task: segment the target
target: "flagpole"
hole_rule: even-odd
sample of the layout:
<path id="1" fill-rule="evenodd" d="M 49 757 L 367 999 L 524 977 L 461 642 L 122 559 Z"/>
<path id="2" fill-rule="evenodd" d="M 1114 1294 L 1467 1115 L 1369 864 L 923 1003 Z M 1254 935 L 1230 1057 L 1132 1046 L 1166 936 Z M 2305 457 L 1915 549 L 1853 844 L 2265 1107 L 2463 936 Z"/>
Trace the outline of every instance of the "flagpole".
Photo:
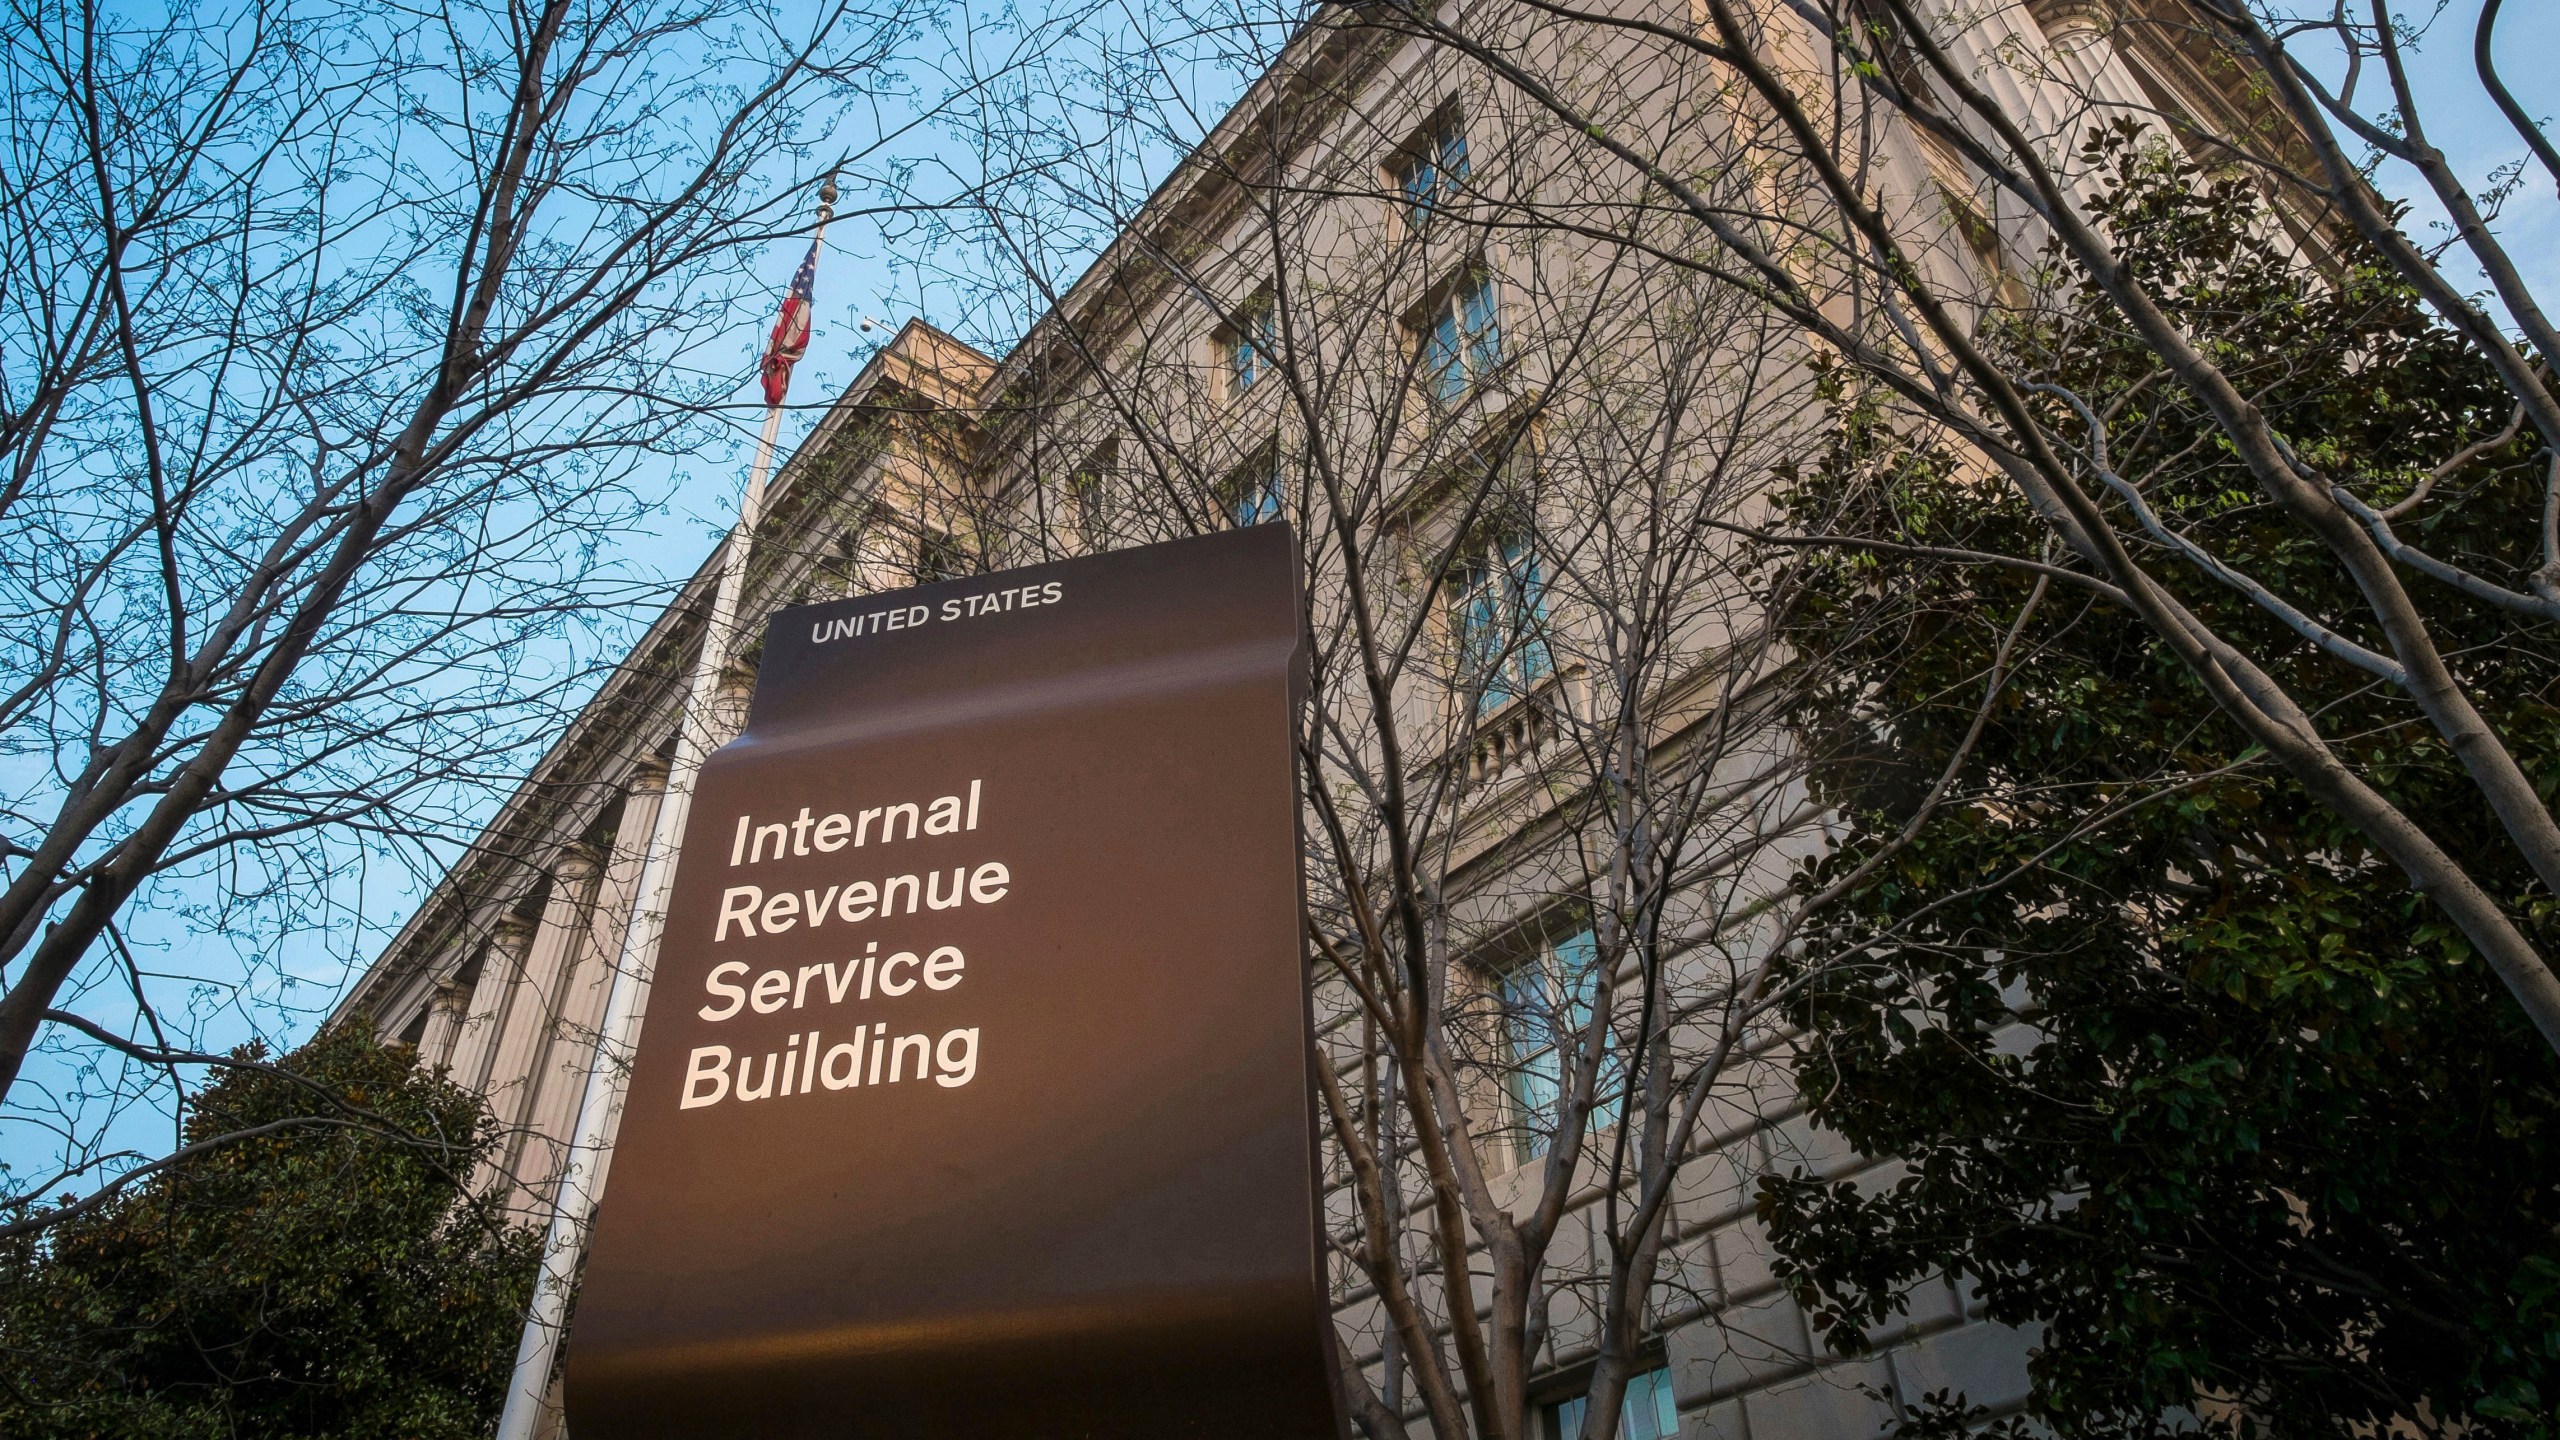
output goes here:
<path id="1" fill-rule="evenodd" d="M 733 640 L 747 566 L 783 413 L 781 395 L 769 390 L 769 402 L 737 517 L 721 551 L 718 581 L 679 720 L 676 747 L 638 880 L 633 908 L 610 980 L 594 1058 L 588 1071 L 496 1440 L 531 1440 L 542 1417 L 591 1220 L 600 1197 L 661 938 L 695 779 L 713 743 L 712 719 Z M 822 186 L 812 255 L 822 237 L 839 191 L 832 175 Z"/>

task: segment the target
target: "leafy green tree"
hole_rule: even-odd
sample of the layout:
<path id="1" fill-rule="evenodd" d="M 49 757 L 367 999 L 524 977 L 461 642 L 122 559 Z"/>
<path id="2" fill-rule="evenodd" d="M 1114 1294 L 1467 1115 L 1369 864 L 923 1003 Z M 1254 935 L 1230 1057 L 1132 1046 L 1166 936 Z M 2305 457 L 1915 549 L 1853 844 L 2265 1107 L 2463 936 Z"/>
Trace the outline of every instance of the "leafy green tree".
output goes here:
<path id="1" fill-rule="evenodd" d="M 537 1257 L 538 1236 L 506 1225 L 495 1199 L 467 1194 L 465 1183 L 498 1134 L 480 1099 L 415 1065 L 412 1051 L 375 1044 L 367 1024 L 336 1026 L 273 1064 L 253 1046 L 192 1102 L 184 1143 L 212 1142 L 99 1205 L 6 1241 L 0 1257 L 0 1433 L 15 1437 L 462 1437 L 486 1435 L 498 1411 Z"/>
<path id="2" fill-rule="evenodd" d="M 1859 1182 L 1773 1177 L 1759 1197 L 1789 1279 L 1833 1347 L 1852 1352 L 1922 1276 L 1959 1274 L 1995 1319 L 2042 1329 L 2028 1414 L 2067 1436 L 2148 1436 L 2177 1426 L 2230 1435 L 2560 1434 L 2560 1064 L 2460 933 L 2391 864 L 2256 749 L 2140 621 L 2072 572 L 2024 504 L 1842 381 L 1828 451 L 1790 477 L 1786 503 L 1821 530 L 1897 540 L 1831 553 L 1839 578 L 1796 616 L 1809 652 L 1846 656 L 1810 722 L 1872 737 L 1875 758 L 1826 772 L 1848 834 L 1805 878 L 1817 885 L 1885 852 L 1843 919 L 1796 956 L 1801 1091 L 1818 1122 L 1897 1164 Z M 2371 255 L 2350 243 L 2315 273 L 2247 184 L 2149 154 L 2120 134 L 2091 142 L 2112 176 L 2097 215 L 2152 287 L 2313 463 L 2392 516 L 2410 543 L 2522 589 L 2537 562 L 2544 464 L 2494 375 Z M 2560 919 L 2435 730 L 2404 695 L 2339 662 L 2166 550 L 2184 536 L 2311 614 L 2358 614 L 2330 557 L 2264 499 L 2209 418 L 2087 286 L 2042 316 L 1995 331 L 1996 344 L 2066 428 L 2157 514 L 2152 557 L 2188 603 L 2309 697 L 2331 742 L 2466 864 L 2549 953 Z M 2560 640 L 2549 625 L 2438 588 L 2443 646 L 2547 801 L 2560 786 Z M 1938 810 L 1899 848 L 1912 796 L 1953 777 Z M 1907 1429 L 1942 1433 L 1980 1415 L 1950 1397 Z M 1964 560 L 1952 551 L 2048 558 L 2055 570 Z M 2107 491 L 2128 534 L 2145 532 L 2125 490 Z"/>

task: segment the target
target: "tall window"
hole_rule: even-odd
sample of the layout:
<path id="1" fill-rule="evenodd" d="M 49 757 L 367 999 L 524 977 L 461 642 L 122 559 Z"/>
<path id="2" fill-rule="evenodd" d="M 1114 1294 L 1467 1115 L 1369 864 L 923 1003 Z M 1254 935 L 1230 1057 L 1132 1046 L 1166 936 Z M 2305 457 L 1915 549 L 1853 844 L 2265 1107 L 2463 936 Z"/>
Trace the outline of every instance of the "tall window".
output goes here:
<path id="1" fill-rule="evenodd" d="M 1090 548 L 1102 548 L 1107 536 L 1110 478 L 1117 465 L 1118 441 L 1105 441 L 1068 475 L 1066 489 L 1071 521 L 1080 539 Z"/>
<path id="2" fill-rule="evenodd" d="M 1546 633 L 1546 583 L 1541 562 L 1525 528 L 1501 529 L 1455 578 L 1453 618 L 1458 652 L 1458 680 L 1463 690 L 1474 695 L 1479 717 L 1526 693 L 1554 670 Z"/>
<path id="3" fill-rule="evenodd" d="M 1680 1433 L 1670 1370 L 1665 1366 L 1631 1378 L 1622 1402 L 1619 1434 L 1625 1440 L 1672 1440 Z M 1551 1408 L 1556 1440 L 1573 1440 L 1580 1434 L 1588 1411 L 1588 1397 L 1579 1397 Z"/>
<path id="4" fill-rule="evenodd" d="M 831 597 L 856 593 L 860 564 L 859 542 L 860 528 L 856 527 L 838 534 L 819 560 L 817 568 L 819 577 L 823 583 L 820 593 Z"/>
<path id="5" fill-rule="evenodd" d="M 1277 444 L 1267 447 L 1230 476 L 1220 488 L 1220 499 L 1232 522 L 1238 529 L 1280 519 L 1284 512 L 1284 496 Z"/>
<path id="6" fill-rule="evenodd" d="M 1443 405 L 1454 405 L 1474 383 L 1491 373 L 1501 362 L 1502 348 L 1495 285 L 1490 273 L 1473 267 L 1422 313 L 1417 322 L 1421 381 L 1432 398 Z"/>
<path id="7" fill-rule="evenodd" d="M 1276 319 L 1270 296 L 1264 292 L 1248 302 L 1235 320 L 1221 330 L 1218 343 L 1229 398 L 1244 394 L 1269 374 L 1276 351 Z"/>
<path id="8" fill-rule="evenodd" d="M 1464 131 L 1454 114 L 1439 119 L 1417 139 L 1394 169 L 1399 201 L 1406 223 L 1420 231 L 1444 207 L 1456 199 L 1469 173 L 1468 147 Z"/>
<path id="9" fill-rule="evenodd" d="M 1591 1020 L 1599 986 L 1599 959 L 1594 933 L 1585 927 L 1501 976 L 1500 995 L 1506 1080 L 1518 1158 L 1525 1161 L 1545 1151 L 1559 1123 L 1566 1054 L 1575 1048 Z M 1587 1121 L 1591 1128 L 1605 1128 L 1616 1123 L 1625 1075 L 1613 1042 L 1603 1038 L 1609 1049 L 1603 1056 Z"/>
<path id="10" fill-rule="evenodd" d="M 950 532 L 927 525 L 920 527 L 913 570 L 916 583 L 929 583 L 961 577 L 969 572 L 968 557 L 958 538 Z"/>

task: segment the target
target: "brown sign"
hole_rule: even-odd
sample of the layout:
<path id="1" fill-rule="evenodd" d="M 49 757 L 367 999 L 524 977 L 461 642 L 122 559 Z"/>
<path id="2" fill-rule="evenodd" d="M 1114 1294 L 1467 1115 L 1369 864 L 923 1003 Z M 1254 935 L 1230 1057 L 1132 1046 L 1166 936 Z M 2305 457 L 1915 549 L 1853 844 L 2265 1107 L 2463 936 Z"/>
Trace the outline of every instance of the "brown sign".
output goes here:
<path id="1" fill-rule="evenodd" d="M 1291 755 L 1292 698 L 1301 663 L 1292 539 L 1274 525 L 783 612 L 771 622 L 747 731 L 701 771 L 633 1077 L 570 1336 L 566 1399 L 571 1434 L 588 1437 L 1333 1437 L 1341 1434 L 1330 1371 Z"/>

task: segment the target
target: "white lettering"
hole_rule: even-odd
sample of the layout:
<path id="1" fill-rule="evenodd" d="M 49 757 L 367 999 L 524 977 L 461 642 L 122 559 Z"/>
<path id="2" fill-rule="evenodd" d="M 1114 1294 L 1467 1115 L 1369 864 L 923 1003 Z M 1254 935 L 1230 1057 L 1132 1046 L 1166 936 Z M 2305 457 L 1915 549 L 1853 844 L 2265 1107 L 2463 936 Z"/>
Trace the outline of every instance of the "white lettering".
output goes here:
<path id="1" fill-rule="evenodd" d="M 882 824 L 881 842 L 886 843 L 891 842 L 898 817 L 903 813 L 907 822 L 907 838 L 912 840 L 917 837 L 920 812 L 918 807 L 913 801 L 886 807 Z"/>
<path id="2" fill-rule="evenodd" d="M 787 1004 L 791 988 L 790 976 L 782 970 L 769 970 L 759 975 L 753 985 L 751 1003 L 758 1014 L 775 1013 Z M 744 1062 L 741 1063 L 740 1084 L 744 1083 Z"/>
<path id="3" fill-rule="evenodd" d="M 951 872 L 952 888 L 948 899 L 944 898 L 940 885 L 941 875 L 939 871 L 927 872 L 927 903 L 930 908 L 938 910 L 954 908 L 962 904 L 965 897 L 964 876 L 966 872 L 965 867 L 954 867 Z"/>
<path id="4" fill-rule="evenodd" d="M 1000 862 L 988 862 L 979 866 L 969 878 L 969 896 L 972 901 L 979 904 L 991 904 L 1003 899 L 1009 888 L 1009 869 Z"/>
<path id="5" fill-rule="evenodd" d="M 840 1043 L 826 1050 L 820 1069 L 820 1078 L 828 1089 L 838 1090 L 860 1085 L 861 1053 L 858 1044 Z M 839 1077 L 837 1063 L 840 1057 L 847 1062 L 843 1077 Z"/>
<path id="6" fill-rule="evenodd" d="M 915 980 L 893 981 L 891 975 L 902 966 L 913 966 L 922 963 L 915 953 L 902 951 L 891 956 L 879 966 L 879 988 L 883 994 L 891 996 L 902 996 L 912 991 L 916 985 Z"/>
<path id="7" fill-rule="evenodd" d="M 854 962 L 848 961 L 840 966 L 831 965 L 827 967 L 827 985 L 830 1004 L 840 1004 L 853 981 L 858 967 Z M 876 941 L 872 948 L 876 950 Z"/>
<path id="8" fill-rule="evenodd" d="M 911 1045 L 915 1054 L 915 1078 L 924 1079 L 930 1072 L 933 1041 L 929 1036 L 917 1034 L 896 1037 L 891 1046 L 889 1082 L 896 1083 L 902 1078 L 906 1055 Z"/>
<path id="9" fill-rule="evenodd" d="M 715 943 L 726 939 L 730 922 L 736 919 L 746 938 L 755 938 L 758 933 L 753 922 L 753 914 L 763 898 L 761 888 L 754 886 L 738 886 L 724 890 L 715 935 Z"/>
<path id="10" fill-rule="evenodd" d="M 796 926 L 800 903 L 799 897 L 787 891 L 775 894 L 766 900 L 760 915 L 761 922 L 767 934 L 780 933 Z"/>
<path id="11" fill-rule="evenodd" d="M 732 972 L 743 975 L 749 967 L 743 962 L 731 961 L 714 967 L 705 978 L 705 987 L 708 992 L 726 998 L 726 1008 L 716 1011 L 708 1005 L 698 1010 L 699 1016 L 706 1021 L 717 1022 L 737 1015 L 746 1002 L 746 991 L 741 987 L 727 982 L 721 977 Z"/>
<path id="12" fill-rule="evenodd" d="M 733 1054 L 726 1046 L 714 1045 L 695 1049 L 691 1052 L 685 1087 L 679 1105 L 683 1110 L 716 1104 L 727 1097 L 730 1085 L 727 1069 Z M 712 1081 L 716 1087 L 707 1096 L 697 1093 L 704 1080 Z"/>
<path id="13" fill-rule="evenodd" d="M 772 1095 L 780 1061 L 779 1054 L 770 1053 L 765 1057 L 766 1063 L 762 1081 L 753 1089 L 749 1089 L 749 1076 L 753 1067 L 753 1056 L 741 1057 L 738 1062 L 734 1094 L 742 1103 L 764 1099 Z"/>
<path id="14" fill-rule="evenodd" d="M 965 1085 L 974 1077 L 977 1055 L 979 1030 L 973 1027 L 953 1030 L 942 1036 L 936 1048 L 935 1059 L 940 1072 L 935 1077 L 937 1084 L 950 1089 Z M 955 1041 L 960 1042 L 961 1054 L 955 1058 L 952 1053 Z"/>
<path id="15" fill-rule="evenodd" d="M 929 835 L 957 834 L 962 828 L 962 801 L 960 796 L 944 796 L 933 801 L 924 823 L 924 832 Z"/>

